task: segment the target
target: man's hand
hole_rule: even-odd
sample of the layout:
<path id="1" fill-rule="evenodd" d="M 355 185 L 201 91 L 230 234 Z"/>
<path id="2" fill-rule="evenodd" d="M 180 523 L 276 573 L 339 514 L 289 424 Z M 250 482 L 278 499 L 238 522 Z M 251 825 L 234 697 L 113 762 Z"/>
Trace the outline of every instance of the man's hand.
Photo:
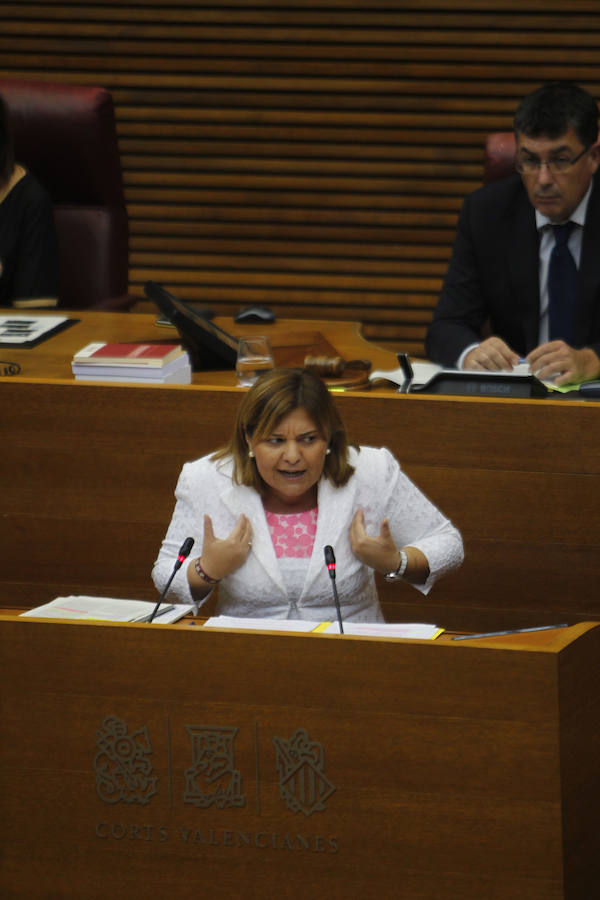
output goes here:
<path id="1" fill-rule="evenodd" d="M 519 356 L 500 338 L 493 336 L 488 338 L 467 354 L 463 364 L 464 370 L 484 371 L 491 371 L 512 370 L 519 362 Z"/>
<path id="2" fill-rule="evenodd" d="M 574 349 L 560 339 L 539 346 L 530 353 L 527 358 L 531 371 L 541 380 L 552 380 L 558 386 L 595 379 L 600 375 L 600 360 L 596 353 L 590 348 Z"/>

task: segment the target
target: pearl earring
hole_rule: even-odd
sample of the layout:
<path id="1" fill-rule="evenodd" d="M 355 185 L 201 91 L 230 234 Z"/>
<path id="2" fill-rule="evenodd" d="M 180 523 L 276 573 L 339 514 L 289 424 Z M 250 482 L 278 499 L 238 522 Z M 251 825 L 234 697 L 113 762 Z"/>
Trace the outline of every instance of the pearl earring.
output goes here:
<path id="1" fill-rule="evenodd" d="M 253 459 L 255 456 L 254 452 L 251 450 L 250 449 L 248 454 L 249 458 Z"/>
<path id="2" fill-rule="evenodd" d="M 330 455 L 331 451 L 332 450 L 328 447 L 326 450 L 326 455 Z"/>

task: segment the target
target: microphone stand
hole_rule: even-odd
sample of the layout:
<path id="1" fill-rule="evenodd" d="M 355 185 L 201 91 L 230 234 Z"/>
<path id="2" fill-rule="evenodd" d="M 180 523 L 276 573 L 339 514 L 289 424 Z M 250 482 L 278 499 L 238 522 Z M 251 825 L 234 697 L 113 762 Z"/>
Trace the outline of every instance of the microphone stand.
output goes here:
<path id="1" fill-rule="evenodd" d="M 340 634 L 344 634 L 344 631 L 342 621 L 340 604 L 336 584 L 336 563 L 333 548 L 328 544 L 324 549 L 325 560 L 331 581 L 336 611 L 340 632 Z"/>
<path id="2" fill-rule="evenodd" d="M 403 383 L 398 389 L 397 393 L 409 393 L 411 390 L 412 384 L 414 377 L 414 372 L 411 365 L 408 354 L 404 353 L 397 353 L 397 358 L 403 371 L 404 379 Z"/>
<path id="3" fill-rule="evenodd" d="M 175 575 L 186 558 L 188 557 L 194 543 L 194 539 L 190 537 L 187 537 L 180 549 L 178 556 L 170 576 L 166 584 L 164 589 L 159 598 L 152 613 L 148 619 L 148 623 L 152 622 L 161 604 L 164 600 Z"/>

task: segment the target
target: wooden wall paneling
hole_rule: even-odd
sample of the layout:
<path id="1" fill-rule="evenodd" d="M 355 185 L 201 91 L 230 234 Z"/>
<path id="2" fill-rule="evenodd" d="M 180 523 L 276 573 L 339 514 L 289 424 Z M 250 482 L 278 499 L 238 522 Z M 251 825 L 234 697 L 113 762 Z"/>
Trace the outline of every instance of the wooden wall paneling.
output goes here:
<path id="1" fill-rule="evenodd" d="M 481 182 L 483 138 L 489 131 L 508 129 L 519 97 L 546 79 L 574 78 L 600 97 L 600 65 L 597 54 L 600 8 L 596 0 L 413 0 L 379 0 L 375 7 L 358 0 L 300 0 L 291 5 L 283 0 L 231 0 L 225 5 L 194 0 L 165 4 L 160 0 L 98 0 L 91 2 L 0 2 L 0 75 L 106 85 L 115 97 L 131 228 L 131 289 L 139 294 L 148 276 L 165 282 L 174 292 L 229 315 L 247 302 L 265 302 L 280 315 L 362 320 L 367 337 L 414 354 L 423 353 L 423 339 L 450 253 L 461 197 Z"/>

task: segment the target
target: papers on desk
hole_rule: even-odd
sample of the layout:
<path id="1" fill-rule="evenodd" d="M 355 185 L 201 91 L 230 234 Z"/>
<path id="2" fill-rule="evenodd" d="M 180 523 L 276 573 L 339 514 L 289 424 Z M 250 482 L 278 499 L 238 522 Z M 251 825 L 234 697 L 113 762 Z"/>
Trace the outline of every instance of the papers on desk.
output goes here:
<path id="1" fill-rule="evenodd" d="M 48 603 L 20 614 L 25 617 L 116 622 L 147 622 L 157 603 L 146 601 L 74 595 L 64 597 L 59 597 Z M 159 608 L 151 624 L 169 624 L 181 618 L 193 609 L 192 604 L 174 604 L 164 603 Z"/>
<path id="2" fill-rule="evenodd" d="M 350 635 L 427 640 L 433 640 L 443 633 L 444 629 L 432 624 L 418 623 L 356 623 L 348 622 L 343 624 L 344 634 Z M 325 633 L 334 633 L 339 634 L 339 624 L 330 622 L 325 629 L 318 629 Z"/>
<path id="3" fill-rule="evenodd" d="M 51 602 L 22 613 L 22 617 L 117 622 L 147 622 L 155 607 L 156 603 L 146 601 L 77 595 L 54 598 Z M 301 633 L 339 633 L 339 623 L 284 619 L 219 616 L 213 616 L 206 620 L 204 628 L 213 628 L 292 632 Z M 433 640 L 445 630 L 434 625 L 419 623 L 348 623 L 343 624 L 345 634 L 349 635 L 428 640 Z M 193 610 L 193 604 L 175 604 L 163 603 L 158 610 L 152 624 L 169 624 L 178 620 Z"/>
<path id="4" fill-rule="evenodd" d="M 463 370 L 451 369 L 445 369 L 441 366 L 432 362 L 410 360 L 414 375 L 411 388 L 418 388 L 426 386 L 437 374 L 442 372 L 455 374 Z M 392 370 L 373 370 L 368 377 L 371 382 L 378 380 L 386 380 L 401 387 L 406 379 L 403 369 L 399 368 Z M 519 363 L 512 371 L 492 372 L 488 374 L 498 376 L 510 374 L 517 376 L 532 375 L 528 363 Z"/>
<path id="5" fill-rule="evenodd" d="M 442 370 L 442 367 L 434 363 L 425 362 L 411 361 L 414 377 L 412 382 L 412 386 L 423 385 L 429 382 L 436 374 Z M 400 387 L 404 384 L 406 377 L 403 368 L 399 367 L 397 369 L 389 370 L 374 370 L 369 374 L 368 378 L 370 382 L 375 382 L 380 380 L 390 382 Z"/>
<path id="6" fill-rule="evenodd" d="M 214 616 L 206 620 L 204 627 L 209 627 L 228 629 L 279 631 L 307 633 L 340 633 L 338 623 L 324 622 L 318 623 L 313 621 L 264 618 L 252 618 L 221 616 Z M 434 625 L 419 623 L 349 623 L 343 623 L 344 634 L 350 635 L 427 640 L 432 640 L 439 636 L 445 630 Z"/>
<path id="7" fill-rule="evenodd" d="M 421 391 L 440 373 L 450 374 L 454 376 L 461 373 L 466 380 L 474 373 L 469 373 L 462 370 L 444 368 L 437 364 L 424 361 L 411 361 L 414 377 L 411 383 L 411 390 Z M 368 376 L 370 382 L 386 381 L 396 385 L 400 388 L 404 385 L 406 377 L 402 367 L 391 370 L 374 370 Z M 528 363 L 522 362 L 517 365 L 510 371 L 488 372 L 483 373 L 485 377 L 491 380 L 513 376 L 517 380 L 522 380 L 524 376 L 529 376 L 533 374 Z M 548 391 L 554 391 L 562 393 L 566 393 L 579 390 L 581 385 L 576 383 L 559 386 L 555 385 L 552 379 L 545 379 L 540 381 Z"/>
<path id="8" fill-rule="evenodd" d="M 213 628 L 255 630 L 301 632 L 305 633 L 314 631 L 320 624 L 313 621 L 282 619 L 241 617 L 232 617 L 223 615 L 211 617 L 204 622 L 204 627 Z"/>
<path id="9" fill-rule="evenodd" d="M 78 321 L 65 316 L 47 315 L 12 314 L 0 316 L 0 347 L 26 348 L 34 346 L 59 331 Z"/>
<path id="10" fill-rule="evenodd" d="M 436 364 L 428 362 L 411 361 L 414 377 L 409 382 L 402 367 L 392 370 L 375 370 L 369 376 L 370 381 L 384 380 L 396 384 L 401 391 L 473 396 L 526 398 L 545 396 L 550 389 L 554 389 L 552 382 L 542 382 L 533 375 L 528 364 L 524 362 L 517 365 L 511 370 L 491 371 L 469 371 L 452 368 L 444 368 Z"/>

